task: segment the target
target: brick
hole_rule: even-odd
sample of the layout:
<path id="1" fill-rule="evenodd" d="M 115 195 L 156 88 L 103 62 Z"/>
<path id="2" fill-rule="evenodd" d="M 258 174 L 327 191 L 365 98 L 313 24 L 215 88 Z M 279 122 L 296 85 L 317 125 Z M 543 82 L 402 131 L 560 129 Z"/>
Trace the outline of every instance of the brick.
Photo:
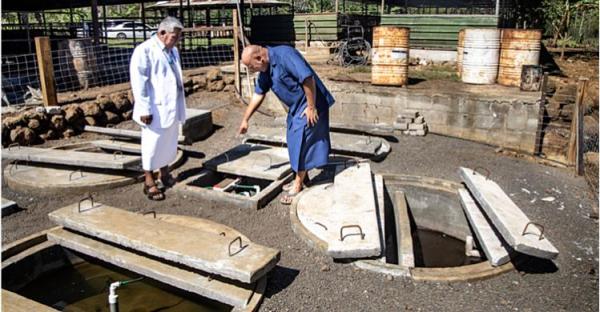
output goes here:
<path id="1" fill-rule="evenodd" d="M 393 126 L 395 130 L 407 130 L 409 128 L 409 124 L 407 123 L 402 123 L 394 122 Z"/>
<path id="2" fill-rule="evenodd" d="M 426 124 L 422 123 L 421 124 L 417 124 L 413 123 L 414 124 L 409 124 L 409 130 L 424 130 L 426 128 Z"/>
<path id="3" fill-rule="evenodd" d="M 424 116 L 419 116 L 415 118 L 413 122 L 417 124 L 420 124 L 424 122 Z"/>
<path id="4" fill-rule="evenodd" d="M 397 115 L 396 122 L 399 123 L 411 123 L 413 122 L 413 118 L 409 118 L 403 117 L 399 115 L 398 117 Z"/>

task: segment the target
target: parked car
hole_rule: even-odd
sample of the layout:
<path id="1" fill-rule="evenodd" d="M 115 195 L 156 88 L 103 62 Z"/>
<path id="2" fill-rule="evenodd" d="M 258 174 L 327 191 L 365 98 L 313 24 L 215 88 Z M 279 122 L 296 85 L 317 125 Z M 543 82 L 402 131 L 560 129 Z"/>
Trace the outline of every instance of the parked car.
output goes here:
<path id="1" fill-rule="evenodd" d="M 144 34 L 144 27 L 146 31 L 146 36 L 149 37 L 156 33 L 156 29 L 138 22 L 133 22 L 129 21 L 114 26 L 110 26 L 106 28 L 107 37 L 110 38 L 126 39 L 135 37 L 136 38 L 143 38 Z M 135 36 L 133 35 L 135 31 Z"/>

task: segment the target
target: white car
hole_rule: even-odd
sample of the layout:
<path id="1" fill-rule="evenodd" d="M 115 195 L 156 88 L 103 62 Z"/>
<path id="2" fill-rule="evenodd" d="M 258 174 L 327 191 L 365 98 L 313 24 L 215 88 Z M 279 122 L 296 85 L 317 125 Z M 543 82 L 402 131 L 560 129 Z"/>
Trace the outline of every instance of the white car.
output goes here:
<path id="1" fill-rule="evenodd" d="M 114 26 L 106 28 L 107 37 L 110 38 L 124 39 L 133 38 L 143 38 L 144 34 L 144 26 L 146 30 L 146 35 L 148 39 L 151 36 L 156 33 L 156 29 L 138 22 L 125 22 Z M 134 29 L 135 31 L 135 37 L 134 34 Z"/>

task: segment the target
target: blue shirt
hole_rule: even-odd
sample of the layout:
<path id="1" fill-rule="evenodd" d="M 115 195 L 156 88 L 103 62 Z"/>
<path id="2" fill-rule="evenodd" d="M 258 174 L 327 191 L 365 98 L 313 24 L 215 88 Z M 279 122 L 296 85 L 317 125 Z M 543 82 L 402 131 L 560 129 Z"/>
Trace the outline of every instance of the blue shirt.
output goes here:
<path id="1" fill-rule="evenodd" d="M 314 78 L 316 87 L 316 106 L 318 113 L 328 108 L 336 102 L 333 97 L 311 67 L 295 48 L 283 45 L 275 47 L 268 47 L 269 59 L 269 66 L 268 70 L 259 74 L 255 85 L 255 92 L 258 94 L 264 94 L 270 90 L 272 90 L 280 100 L 289 107 L 289 114 L 292 116 L 298 116 L 303 112 L 307 105 L 306 98 L 302 84 L 308 78 L 312 76 Z"/>

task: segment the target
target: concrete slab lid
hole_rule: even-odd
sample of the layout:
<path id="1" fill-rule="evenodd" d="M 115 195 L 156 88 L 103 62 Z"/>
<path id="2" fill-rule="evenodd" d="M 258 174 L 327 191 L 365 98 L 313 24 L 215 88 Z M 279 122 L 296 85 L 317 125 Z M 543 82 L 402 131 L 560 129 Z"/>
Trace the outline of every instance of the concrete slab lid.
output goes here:
<path id="1" fill-rule="evenodd" d="M 331 144 L 332 150 L 342 153 L 355 153 L 371 155 L 378 155 L 381 147 L 384 143 L 383 139 L 376 137 L 364 135 L 348 134 L 344 133 L 330 132 Z M 285 128 L 273 127 L 252 126 L 246 135 L 246 139 L 262 141 L 278 144 L 286 144 L 286 132 Z"/>
<path id="2" fill-rule="evenodd" d="M 110 136 L 141 140 L 141 131 L 139 130 L 120 129 L 116 128 L 103 127 L 91 126 L 87 125 L 84 127 L 84 131 L 89 132 L 107 135 Z M 178 135 L 178 142 L 180 143 L 185 141 L 185 139 L 182 135 Z"/>
<path id="3" fill-rule="evenodd" d="M 211 113 L 211 111 L 210 110 L 191 108 L 186 108 L 186 120 L 194 119 L 197 118 L 201 118 L 205 117 L 206 118 L 210 117 Z"/>
<path id="4" fill-rule="evenodd" d="M 253 293 L 252 284 L 228 283 L 185 269 L 180 268 L 114 246 L 59 228 L 51 231 L 47 235 L 49 240 L 62 246 L 137 273 L 190 292 L 231 305 L 239 307 L 244 307 Z"/>
<path id="5" fill-rule="evenodd" d="M 123 170 L 121 169 L 137 170 L 141 170 L 141 156 L 136 156 L 100 153 L 77 151 L 29 147 L 14 147 L 12 148 L 6 148 L 2 150 L 2 158 L 4 159 L 53 164 L 77 166 L 84 167 Z"/>
<path id="6" fill-rule="evenodd" d="M 1 199 L 1 209 L 2 211 L 9 210 L 16 208 L 17 204 L 14 201 L 6 199 L 3 196 Z"/>
<path id="7" fill-rule="evenodd" d="M 204 163 L 203 166 L 218 172 L 270 180 L 277 180 L 285 176 L 291 172 L 291 165 L 290 167 L 288 152 L 286 148 L 274 147 L 264 145 L 250 144 L 241 144 L 214 158 Z"/>
<path id="8" fill-rule="evenodd" d="M 488 222 L 478 206 L 470 194 L 466 189 L 462 188 L 458 190 L 459 197 L 464 211 L 472 227 L 480 242 L 481 246 L 492 266 L 500 266 L 511 260 L 508 252 L 501 241 L 497 236 L 491 225 Z"/>
<path id="9" fill-rule="evenodd" d="M 94 146 L 104 149 L 114 151 L 119 151 L 131 153 L 135 153 L 140 154 L 141 152 L 141 146 L 140 144 L 122 141 L 112 140 L 97 140 L 89 142 Z"/>
<path id="10" fill-rule="evenodd" d="M 33 311 L 38 312 L 54 312 L 59 311 L 52 308 L 7 290 L 2 289 L 1 293 L 2 301 L 1 308 L 0 310 L 4 311 L 17 312 L 29 312 Z"/>
<path id="11" fill-rule="evenodd" d="M 369 163 L 361 163 L 342 170 L 335 176 L 333 184 L 323 184 L 311 187 L 309 195 L 300 197 L 297 206 L 297 214 L 300 221 L 305 228 L 327 244 L 326 253 L 334 258 L 361 258 L 381 255 L 380 231 L 378 224 L 373 182 Z"/>
<path id="12" fill-rule="evenodd" d="M 516 251 L 537 257 L 551 259 L 556 258 L 559 252 L 542 233 L 538 226 L 531 223 L 531 221 L 523 212 L 496 183 L 471 169 L 460 166 L 459 174 L 474 197 L 481 206 L 498 231 L 509 245 Z"/>
<path id="13" fill-rule="evenodd" d="M 98 203 L 93 203 L 93 208 L 88 200 L 84 203 L 70 205 L 50 213 L 49 218 L 54 222 L 66 228 L 105 240 L 161 258 L 186 265 L 199 270 L 247 283 L 252 283 L 264 275 L 274 267 L 279 260 L 280 254 L 277 250 L 237 238 L 230 238 L 188 227 L 167 222 Z M 78 212 L 81 204 L 82 212 Z"/>

